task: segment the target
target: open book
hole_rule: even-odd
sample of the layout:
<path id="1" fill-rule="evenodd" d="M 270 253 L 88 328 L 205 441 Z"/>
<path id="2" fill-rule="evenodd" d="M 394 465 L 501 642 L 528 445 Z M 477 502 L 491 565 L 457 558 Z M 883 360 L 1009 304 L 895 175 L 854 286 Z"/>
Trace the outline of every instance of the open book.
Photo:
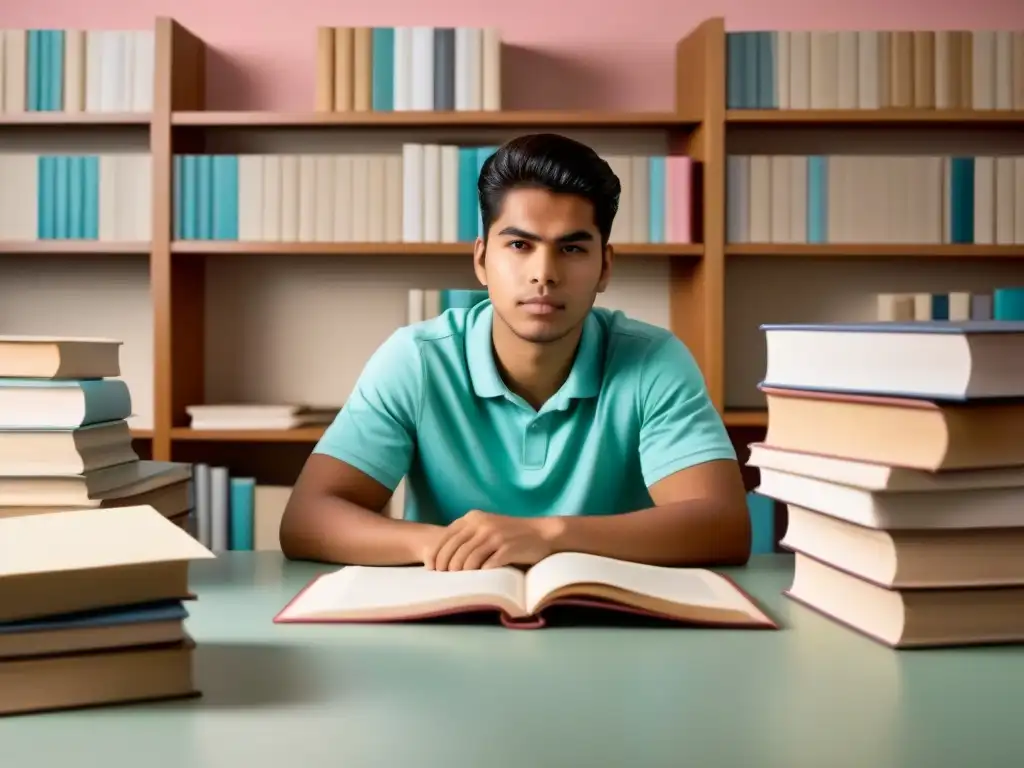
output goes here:
<path id="1" fill-rule="evenodd" d="M 777 625 L 740 588 L 723 575 L 704 569 L 659 567 L 569 551 L 550 556 L 526 571 L 510 567 L 482 570 L 440 572 L 418 567 L 386 567 L 348 566 L 316 578 L 291 600 L 273 620 L 277 623 L 362 622 L 410 621 L 463 613 L 496 611 L 504 625 L 514 628 L 537 628 L 545 625 L 544 611 L 557 606 L 579 606 L 638 614 L 683 624 L 777 629 Z"/>

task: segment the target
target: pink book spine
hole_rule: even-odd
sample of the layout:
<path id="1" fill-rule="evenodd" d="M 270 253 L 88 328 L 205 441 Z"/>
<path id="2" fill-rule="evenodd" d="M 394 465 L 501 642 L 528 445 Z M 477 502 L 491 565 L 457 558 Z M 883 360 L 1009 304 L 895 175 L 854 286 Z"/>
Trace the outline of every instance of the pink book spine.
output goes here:
<path id="1" fill-rule="evenodd" d="M 692 178 L 692 159 L 687 156 L 669 156 L 667 160 L 666 185 L 666 200 L 671 202 L 666 218 L 668 225 L 668 241 L 675 243 L 692 243 L 692 225 L 691 218 L 692 202 L 691 198 Z"/>

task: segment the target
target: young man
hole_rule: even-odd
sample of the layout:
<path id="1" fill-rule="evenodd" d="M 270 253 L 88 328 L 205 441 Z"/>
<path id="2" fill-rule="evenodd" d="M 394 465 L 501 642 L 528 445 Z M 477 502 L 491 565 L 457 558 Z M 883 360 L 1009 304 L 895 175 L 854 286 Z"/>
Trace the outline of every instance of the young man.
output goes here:
<path id="1" fill-rule="evenodd" d="M 282 550 L 290 558 L 373 565 L 417 564 L 448 571 L 532 564 L 555 552 L 571 550 L 660 565 L 744 564 L 749 556 L 750 532 L 744 488 L 732 443 L 707 394 L 702 376 L 687 348 L 670 332 L 594 306 L 595 297 L 608 286 L 614 259 L 609 237 L 621 186 L 608 164 L 588 147 L 559 135 L 523 135 L 501 147 L 485 164 L 477 182 L 485 235 L 474 246 L 474 269 L 490 298 L 469 310 L 455 310 L 394 332 L 368 361 L 349 400 L 309 457 L 287 506 L 280 531 Z M 380 513 L 401 478 L 406 477 L 406 519 L 392 519 Z"/>

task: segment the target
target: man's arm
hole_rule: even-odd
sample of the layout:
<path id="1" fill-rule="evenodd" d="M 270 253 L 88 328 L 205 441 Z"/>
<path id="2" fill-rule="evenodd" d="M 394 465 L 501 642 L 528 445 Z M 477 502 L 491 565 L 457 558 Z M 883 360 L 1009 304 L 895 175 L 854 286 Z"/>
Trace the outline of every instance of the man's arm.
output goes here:
<path id="1" fill-rule="evenodd" d="M 396 486 L 409 469 L 413 454 L 423 385 L 418 348 L 406 329 L 399 329 L 371 356 L 346 404 L 314 449 L 299 477 L 284 512 L 279 534 L 281 547 L 286 557 L 349 564 L 389 565 L 421 562 L 421 552 L 442 529 L 387 517 L 381 513 Z"/>
<path id="2" fill-rule="evenodd" d="M 288 558 L 347 564 L 402 565 L 423 562 L 424 553 L 441 528 L 387 517 L 382 511 L 392 494 L 391 490 L 360 470 L 329 455 L 315 453 L 309 457 L 298 479 L 287 504 L 280 530 L 280 546 Z"/>
<path id="3" fill-rule="evenodd" d="M 686 347 L 674 337 L 659 344 L 646 359 L 640 381 L 640 403 L 642 422 L 640 440 L 641 462 L 654 507 L 618 515 L 553 518 L 540 522 L 553 549 L 587 552 L 628 560 L 667 565 L 742 565 L 749 559 L 751 540 L 750 523 L 742 477 L 729 434 L 709 398 L 701 372 Z"/>

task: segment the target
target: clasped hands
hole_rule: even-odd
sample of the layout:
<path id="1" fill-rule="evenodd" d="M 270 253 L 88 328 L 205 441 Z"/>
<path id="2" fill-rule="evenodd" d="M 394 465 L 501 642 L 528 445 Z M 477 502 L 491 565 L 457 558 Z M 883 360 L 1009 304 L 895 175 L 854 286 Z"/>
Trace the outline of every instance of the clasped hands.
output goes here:
<path id="1" fill-rule="evenodd" d="M 447 526 L 433 530 L 421 556 L 424 565 L 428 570 L 449 571 L 487 569 L 513 565 L 532 565 L 556 551 L 554 543 L 562 522 L 559 518 L 518 518 L 476 510 L 472 510 Z"/>

